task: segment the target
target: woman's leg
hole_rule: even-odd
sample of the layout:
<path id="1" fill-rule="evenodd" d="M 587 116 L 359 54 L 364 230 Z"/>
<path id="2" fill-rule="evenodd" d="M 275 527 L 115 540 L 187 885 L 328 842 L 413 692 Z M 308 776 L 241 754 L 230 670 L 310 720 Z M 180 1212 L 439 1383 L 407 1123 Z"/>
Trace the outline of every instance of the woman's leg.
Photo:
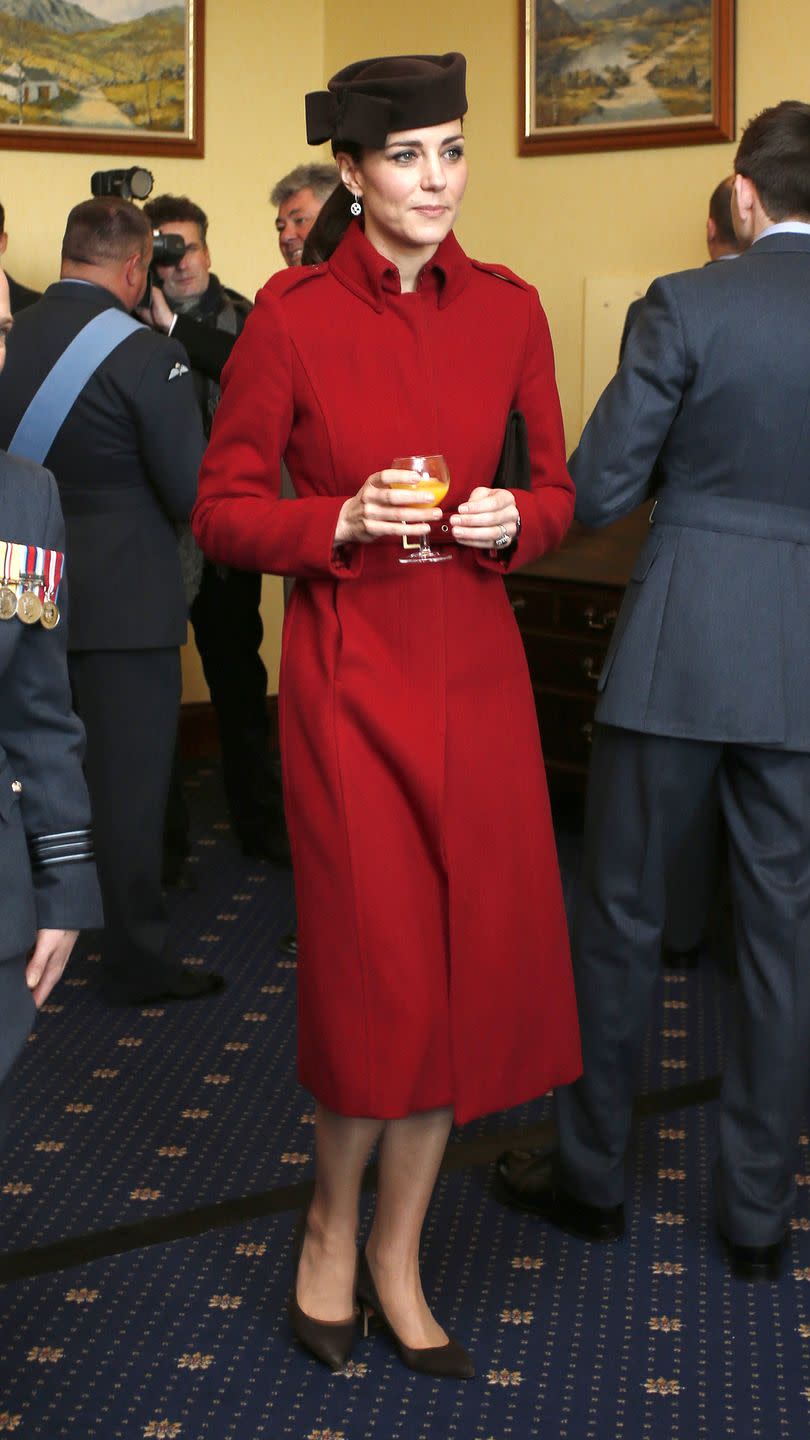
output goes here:
<path id="1" fill-rule="evenodd" d="M 299 1266 L 296 1294 L 300 1307 L 311 1318 L 323 1321 L 342 1321 L 352 1314 L 357 1253 L 356 1246 L 360 1188 L 366 1163 L 384 1123 L 379 1120 L 339 1116 L 318 1104 L 316 1108 L 315 1139 L 316 1165 L 315 1188 L 307 1219 L 307 1230 Z"/>
<path id="2" fill-rule="evenodd" d="M 443 1345 L 448 1338 L 430 1312 L 423 1293 L 419 1273 L 419 1246 L 423 1223 L 450 1132 L 453 1112 L 446 1108 L 385 1123 L 379 1153 L 379 1175 L 375 1215 L 366 1251 L 381 1303 L 394 1330 L 407 1347 L 422 1348 Z"/>

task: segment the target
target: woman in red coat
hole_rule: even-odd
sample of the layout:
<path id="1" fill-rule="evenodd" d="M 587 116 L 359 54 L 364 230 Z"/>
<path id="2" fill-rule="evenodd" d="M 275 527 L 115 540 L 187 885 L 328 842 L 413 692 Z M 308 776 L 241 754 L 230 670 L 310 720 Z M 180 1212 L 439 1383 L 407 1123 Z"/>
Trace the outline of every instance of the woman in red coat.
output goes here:
<path id="1" fill-rule="evenodd" d="M 452 233 L 467 179 L 461 117 L 466 109 L 462 55 L 362 61 L 334 77 L 327 92 L 307 97 L 309 142 L 333 139 L 348 228 L 328 262 L 278 274 L 263 288 L 229 364 L 192 523 L 203 550 L 217 562 L 297 577 L 284 628 L 280 697 L 282 755 L 299 918 L 299 1075 L 317 1099 L 315 1193 L 302 1235 L 290 1316 L 299 1338 L 335 1368 L 345 1364 L 354 1338 L 354 1297 L 386 1319 L 407 1364 L 434 1374 L 471 1375 L 471 1360 L 434 1320 L 422 1293 L 417 1258 L 422 1224 L 451 1125 L 528 1100 L 580 1073 L 579 1043 L 561 890 L 533 699 L 523 648 L 503 585 L 503 574 L 560 544 L 574 511 L 548 329 L 535 289 L 505 269 L 468 260 Z M 511 408 L 526 415 L 532 464 L 532 490 L 491 489 Z M 452 477 L 443 510 L 426 494 L 397 492 L 394 457 L 443 453 Z M 358 1204 L 362 1169 L 379 1139 L 379 1181 L 374 1222 L 356 1275 Z M 429 529 L 448 562 L 401 565 L 403 536 L 411 543 Z M 280 500 L 279 457 L 286 459 L 298 499 Z"/>

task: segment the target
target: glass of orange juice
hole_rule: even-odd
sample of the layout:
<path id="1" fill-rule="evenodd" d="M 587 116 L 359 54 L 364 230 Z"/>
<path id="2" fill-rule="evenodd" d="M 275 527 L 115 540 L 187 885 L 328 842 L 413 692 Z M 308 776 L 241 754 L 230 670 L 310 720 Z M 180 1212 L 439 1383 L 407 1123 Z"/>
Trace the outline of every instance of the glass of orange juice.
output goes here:
<path id="1" fill-rule="evenodd" d="M 392 468 L 414 472 L 414 481 L 389 486 L 392 491 L 421 491 L 432 495 L 437 507 L 446 496 L 450 482 L 449 468 L 444 456 L 439 454 L 425 456 L 415 455 L 395 458 L 391 463 Z M 408 542 L 404 535 L 402 542 L 403 548 L 416 552 L 399 558 L 402 564 L 443 562 L 452 558 L 449 552 L 442 553 L 430 547 L 428 535 L 422 535 L 417 543 Z"/>

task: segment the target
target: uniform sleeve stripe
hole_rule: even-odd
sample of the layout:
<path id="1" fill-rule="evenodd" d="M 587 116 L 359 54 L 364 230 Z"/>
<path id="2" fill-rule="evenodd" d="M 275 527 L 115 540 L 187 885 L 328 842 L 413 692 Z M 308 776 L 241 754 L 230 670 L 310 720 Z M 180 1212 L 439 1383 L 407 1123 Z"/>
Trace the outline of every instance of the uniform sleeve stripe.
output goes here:
<path id="1" fill-rule="evenodd" d="M 29 843 L 29 852 L 32 868 L 37 869 L 58 864 L 69 864 L 90 861 L 94 856 L 93 838 L 90 827 L 80 829 L 37 836 Z"/>
<path id="2" fill-rule="evenodd" d="M 79 855 L 91 857 L 94 853 L 93 845 L 62 847 L 40 852 L 30 856 L 31 863 L 35 866 L 47 862 L 58 860 L 61 858 Z"/>
<path id="3" fill-rule="evenodd" d="M 91 850 L 85 853 L 81 853 L 57 856 L 52 858 L 32 861 L 32 870 L 39 870 L 56 865 L 62 865 L 91 862 L 94 858 L 93 851 Z"/>

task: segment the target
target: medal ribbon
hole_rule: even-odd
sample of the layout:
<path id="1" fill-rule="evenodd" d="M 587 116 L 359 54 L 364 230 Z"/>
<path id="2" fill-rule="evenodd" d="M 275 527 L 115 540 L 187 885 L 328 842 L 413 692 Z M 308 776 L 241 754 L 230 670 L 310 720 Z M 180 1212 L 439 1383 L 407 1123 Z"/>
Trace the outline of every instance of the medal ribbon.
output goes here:
<path id="1" fill-rule="evenodd" d="M 43 570 L 45 574 L 45 597 L 56 603 L 62 574 L 64 557 L 62 552 L 47 550 L 44 554 Z"/>
<path id="2" fill-rule="evenodd" d="M 27 547 L 13 542 L 5 542 L 5 556 L 3 570 L 4 583 L 14 590 L 19 591 L 20 585 L 20 570 Z"/>
<path id="3" fill-rule="evenodd" d="M 18 596 L 28 587 L 43 602 L 47 599 L 56 602 L 64 566 L 64 552 L 26 544 L 22 542 L 0 541 L 0 584 L 14 590 Z M 21 579 L 25 574 L 38 576 L 38 583 L 34 585 Z"/>

